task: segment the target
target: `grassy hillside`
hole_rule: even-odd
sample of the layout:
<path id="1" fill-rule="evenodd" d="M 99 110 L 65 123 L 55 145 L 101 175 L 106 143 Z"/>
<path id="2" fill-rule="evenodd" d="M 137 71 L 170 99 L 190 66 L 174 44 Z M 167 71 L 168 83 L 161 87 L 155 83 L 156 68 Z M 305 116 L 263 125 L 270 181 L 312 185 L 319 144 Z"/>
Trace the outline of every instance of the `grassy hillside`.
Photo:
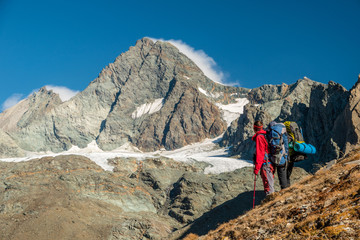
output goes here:
<path id="1" fill-rule="evenodd" d="M 360 152 L 360 148 L 352 152 L 345 157 L 336 161 L 321 169 L 313 175 L 307 177 L 285 190 L 276 193 L 254 209 L 220 226 L 215 230 L 203 236 L 198 236 L 194 234 L 190 234 L 185 237 L 186 240 L 200 239 L 205 240 L 262 239 L 360 239 Z"/>

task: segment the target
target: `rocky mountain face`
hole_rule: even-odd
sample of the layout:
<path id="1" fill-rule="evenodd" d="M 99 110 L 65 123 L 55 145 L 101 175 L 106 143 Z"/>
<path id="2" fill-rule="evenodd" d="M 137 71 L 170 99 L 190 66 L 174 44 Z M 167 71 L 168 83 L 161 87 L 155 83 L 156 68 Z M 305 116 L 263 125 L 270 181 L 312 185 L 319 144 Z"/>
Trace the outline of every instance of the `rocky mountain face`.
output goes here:
<path id="1" fill-rule="evenodd" d="M 171 149 L 177 148 L 222 134 L 226 130 L 226 125 L 215 102 L 229 102 L 233 99 L 244 95 L 248 90 L 241 88 L 223 86 L 208 79 L 198 67 L 175 47 L 169 43 L 163 42 L 152 42 L 148 37 L 140 40 L 126 52 L 122 54 L 102 71 L 97 79 L 90 83 L 88 87 L 68 101 L 62 103 L 59 96 L 43 88 L 24 101 L 0 114 L 0 128 L 17 144 L 19 148 L 28 151 L 52 151 L 57 152 L 69 149 L 73 145 L 85 147 L 94 139 L 103 150 L 111 150 L 129 142 L 143 150 L 150 151 L 162 148 Z M 8 151 L 2 154 L 12 156 L 14 152 Z M 208 96 L 200 92 L 200 90 L 207 92 Z M 20 150 L 16 155 L 22 155 Z"/>
<path id="2" fill-rule="evenodd" d="M 247 167 L 231 172 L 214 175 L 203 174 L 206 164 L 196 162 L 189 164 L 177 162 L 171 159 L 162 157 L 139 160 L 131 158 L 116 158 L 108 160 L 114 167 L 114 171 L 105 171 L 92 161 L 85 157 L 76 155 L 62 155 L 55 157 L 46 157 L 25 162 L 13 163 L 0 162 L 0 239 L 125 239 L 177 239 L 182 235 L 194 229 L 209 230 L 209 225 L 213 230 L 220 223 L 228 221 L 228 216 L 239 214 L 252 207 L 253 176 L 251 168 Z M 292 177 L 295 182 L 306 174 L 304 170 L 296 168 Z M 257 185 L 257 205 L 264 196 L 260 179 Z M 280 189 L 277 183 L 276 188 Z"/>
<path id="3" fill-rule="evenodd" d="M 305 78 L 298 81 L 294 84 L 288 85 L 283 84 L 279 86 L 267 85 L 251 90 L 249 94 L 249 99 L 252 103 L 245 107 L 244 114 L 238 119 L 232 123 L 225 133 L 221 145 L 224 146 L 231 146 L 232 155 L 237 155 L 241 158 L 250 159 L 254 148 L 254 143 L 250 140 L 253 133 L 253 124 L 257 119 L 262 120 L 265 126 L 271 121 L 295 121 L 302 127 L 305 140 L 317 147 L 317 154 L 313 156 L 309 156 L 309 160 L 302 162 L 303 166 L 309 170 L 313 167 L 311 163 L 323 164 L 331 159 L 338 158 L 349 152 L 351 148 L 359 143 L 358 120 L 359 119 L 358 92 L 360 87 L 359 80 L 349 92 L 339 84 L 332 82 L 326 85 Z"/>
<path id="4" fill-rule="evenodd" d="M 24 151 L 20 148 L 18 146 L 10 136 L 6 133 L 0 130 L 0 158 L 5 158 L 9 156 L 18 157 L 25 155 Z"/>
<path id="5" fill-rule="evenodd" d="M 359 106 L 360 100 L 360 74 L 358 80 L 351 90 L 349 92 L 349 96 L 348 101 L 341 115 L 335 124 L 336 126 L 336 132 L 342 132 L 343 137 L 337 136 L 340 143 L 340 147 L 345 147 L 345 152 L 350 150 L 360 143 L 360 110 Z"/>

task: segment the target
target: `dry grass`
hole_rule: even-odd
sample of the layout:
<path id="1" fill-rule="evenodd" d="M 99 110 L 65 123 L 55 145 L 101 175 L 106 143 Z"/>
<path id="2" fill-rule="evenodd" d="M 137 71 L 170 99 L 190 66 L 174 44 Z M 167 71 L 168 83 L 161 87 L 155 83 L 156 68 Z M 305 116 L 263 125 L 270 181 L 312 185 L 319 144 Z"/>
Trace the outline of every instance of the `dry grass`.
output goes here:
<path id="1" fill-rule="evenodd" d="M 187 235 L 184 239 L 185 240 L 195 240 L 199 238 L 199 236 L 195 234 L 191 233 Z"/>
<path id="2" fill-rule="evenodd" d="M 360 159 L 360 150 L 358 149 L 339 161 L 330 168 L 324 168 L 318 171 L 315 175 L 306 177 L 301 181 L 289 188 L 275 194 L 274 199 L 266 201 L 261 205 L 250 211 L 248 213 L 220 226 L 215 230 L 204 236 L 199 237 L 193 234 L 188 235 L 186 239 L 190 240 L 197 239 L 210 240 L 257 239 L 360 239 L 360 169 L 360 165 L 348 163 Z"/>

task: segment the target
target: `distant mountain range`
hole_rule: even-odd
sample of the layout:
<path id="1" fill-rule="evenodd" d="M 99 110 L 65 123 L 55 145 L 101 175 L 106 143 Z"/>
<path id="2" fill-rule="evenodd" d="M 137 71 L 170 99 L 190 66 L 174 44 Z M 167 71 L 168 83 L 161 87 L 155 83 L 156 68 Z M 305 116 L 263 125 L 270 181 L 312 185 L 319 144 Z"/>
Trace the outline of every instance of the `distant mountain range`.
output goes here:
<path id="1" fill-rule="evenodd" d="M 359 142 L 359 113 L 358 101 L 359 82 L 349 91 L 333 81 L 326 85 L 304 78 L 291 85 L 265 85 L 255 89 L 225 86 L 208 79 L 196 64 L 170 43 L 143 38 L 104 69 L 95 80 L 90 83 L 87 88 L 69 100 L 62 102 L 58 94 L 43 88 L 18 104 L 0 114 L 0 143 L 1 157 L 25 156 L 27 152 L 65 151 L 74 146 L 83 148 L 95 140 L 99 147 L 106 151 L 115 149 L 128 142 L 144 151 L 152 151 L 164 148 L 168 150 L 179 148 L 209 138 L 213 138 L 225 132 L 221 145 L 233 148 L 231 153 L 247 160 L 251 158 L 253 144 L 250 139 L 252 133 L 252 125 L 255 119 L 261 119 L 266 124 L 273 120 L 282 121 L 287 120 L 296 121 L 302 126 L 306 140 L 316 146 L 319 152 L 316 158 L 324 162 L 342 155 Z M 226 124 L 221 106 L 234 103 L 240 99 L 246 99 L 250 102 L 245 107 L 244 114 L 230 124 Z"/>

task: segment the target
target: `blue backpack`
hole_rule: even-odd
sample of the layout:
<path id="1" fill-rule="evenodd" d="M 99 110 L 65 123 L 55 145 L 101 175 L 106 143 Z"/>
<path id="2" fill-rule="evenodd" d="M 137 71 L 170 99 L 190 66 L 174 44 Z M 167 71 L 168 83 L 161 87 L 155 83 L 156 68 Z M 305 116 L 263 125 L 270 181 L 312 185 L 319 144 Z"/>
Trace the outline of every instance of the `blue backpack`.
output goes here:
<path id="1" fill-rule="evenodd" d="M 269 146 L 269 160 L 276 166 L 284 166 L 286 163 L 289 157 L 289 143 L 286 128 L 284 124 L 283 123 L 279 123 L 272 121 L 268 126 L 267 131 L 266 129 L 267 134 L 267 138 Z"/>

